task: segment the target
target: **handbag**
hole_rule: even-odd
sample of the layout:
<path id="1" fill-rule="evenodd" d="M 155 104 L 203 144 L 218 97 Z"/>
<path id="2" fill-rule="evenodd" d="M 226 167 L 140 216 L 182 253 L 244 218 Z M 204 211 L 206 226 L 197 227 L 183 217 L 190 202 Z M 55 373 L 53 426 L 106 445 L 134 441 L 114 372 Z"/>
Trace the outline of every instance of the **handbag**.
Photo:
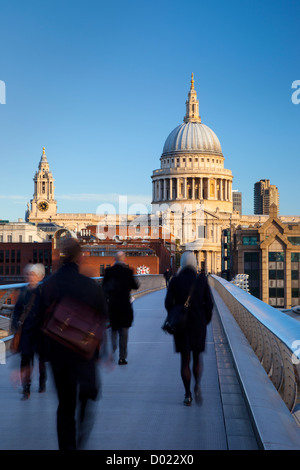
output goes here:
<path id="1" fill-rule="evenodd" d="M 177 332 L 183 329 L 186 323 L 188 311 L 190 304 L 190 300 L 194 289 L 195 281 L 191 288 L 187 299 L 184 304 L 174 305 L 169 312 L 162 326 L 162 328 L 165 332 L 173 335 Z"/>
<path id="2" fill-rule="evenodd" d="M 65 297 L 55 305 L 52 314 L 46 323 L 43 328 L 43 332 L 48 336 L 85 359 L 89 360 L 93 357 L 96 351 L 100 346 L 105 326 L 105 323 L 94 308 L 84 303 L 70 297 Z"/>
<path id="3" fill-rule="evenodd" d="M 35 301 L 36 293 L 33 293 L 28 303 L 24 308 L 22 315 L 20 317 L 19 324 L 18 328 L 11 341 L 10 345 L 10 349 L 12 353 L 17 353 L 19 352 L 21 336 L 22 334 L 23 325 L 30 312 L 34 302 Z"/>

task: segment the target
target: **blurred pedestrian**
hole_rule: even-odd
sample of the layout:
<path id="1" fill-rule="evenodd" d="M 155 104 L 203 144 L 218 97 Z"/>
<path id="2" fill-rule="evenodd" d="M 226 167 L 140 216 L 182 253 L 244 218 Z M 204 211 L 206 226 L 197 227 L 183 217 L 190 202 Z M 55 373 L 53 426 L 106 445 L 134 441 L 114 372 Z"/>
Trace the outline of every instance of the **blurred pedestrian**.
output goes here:
<path id="1" fill-rule="evenodd" d="M 103 288 L 105 292 L 108 303 L 109 318 L 111 330 L 112 350 L 114 355 L 118 346 L 118 337 L 119 339 L 119 358 L 118 365 L 127 365 L 128 341 L 128 337 L 129 329 L 132 325 L 133 321 L 133 308 L 130 299 L 130 294 L 131 290 L 135 290 L 139 287 L 138 283 L 134 277 L 132 269 L 125 264 L 126 257 L 124 252 L 120 251 L 115 255 L 115 263 L 112 267 L 106 268 L 103 281 Z"/>
<path id="2" fill-rule="evenodd" d="M 164 273 L 164 276 L 166 284 L 167 289 L 168 288 L 171 276 L 171 273 L 169 268 L 168 267 Z"/>
<path id="3" fill-rule="evenodd" d="M 15 306 L 12 318 L 12 332 L 20 331 L 19 351 L 21 355 L 20 371 L 21 377 L 21 382 L 23 390 L 22 400 L 27 400 L 30 396 L 32 373 L 34 362 L 34 355 L 37 354 L 39 358 L 39 392 L 44 392 L 46 385 L 46 364 L 47 358 L 42 336 L 40 329 L 39 313 L 40 287 L 39 283 L 45 277 L 45 267 L 41 264 L 30 264 L 25 267 L 24 273 L 27 285 L 21 289 L 18 299 Z"/>
<path id="4" fill-rule="evenodd" d="M 84 358 L 79 351 L 70 348 L 60 340 L 52 337 L 49 341 L 49 357 L 54 377 L 58 397 L 57 424 L 58 444 L 60 450 L 73 450 L 82 448 L 88 437 L 93 425 L 94 406 L 99 395 L 100 382 L 98 374 L 97 362 L 99 358 L 99 352 L 100 346 L 94 350 L 91 358 Z M 88 312 L 93 311 L 104 329 L 107 319 L 107 306 L 100 284 L 79 272 L 79 268 L 82 258 L 81 248 L 77 239 L 71 238 L 65 240 L 63 248 L 63 262 L 61 267 L 44 282 L 41 294 L 41 314 L 46 321 L 45 333 L 51 320 L 55 320 L 58 310 L 67 309 L 68 317 L 61 327 L 61 332 L 68 328 L 68 322 L 72 323 L 72 319 L 75 315 L 76 307 L 80 306 L 79 314 L 84 322 Z M 86 331 L 86 339 L 92 336 Z M 79 402 L 77 407 L 77 397 Z"/>
<path id="5" fill-rule="evenodd" d="M 207 325 L 211 320 L 213 304 L 210 291 L 206 277 L 202 274 L 197 275 L 197 263 L 196 258 L 192 252 L 184 252 L 181 258 L 181 265 L 177 274 L 171 279 L 165 300 L 165 308 L 169 313 L 174 305 L 183 305 L 191 294 L 185 325 L 179 330 L 174 333 L 175 352 L 180 353 L 181 359 L 181 376 L 185 391 L 184 404 L 188 406 L 192 404 L 191 381 L 192 375 L 190 367 L 191 355 L 193 360 L 192 371 L 195 379 L 194 392 L 194 396 L 197 403 L 202 403 L 200 383 L 203 367 L 201 354 L 205 349 L 205 345 Z"/>

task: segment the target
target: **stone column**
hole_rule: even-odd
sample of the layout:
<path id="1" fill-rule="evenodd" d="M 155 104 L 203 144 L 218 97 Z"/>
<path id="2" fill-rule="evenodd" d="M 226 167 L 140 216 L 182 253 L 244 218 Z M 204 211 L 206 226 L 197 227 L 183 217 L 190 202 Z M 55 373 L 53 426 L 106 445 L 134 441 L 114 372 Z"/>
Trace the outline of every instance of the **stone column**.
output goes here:
<path id="1" fill-rule="evenodd" d="M 183 194 L 184 192 L 183 197 L 185 199 L 187 199 L 187 179 L 185 176 L 183 179 L 184 185 L 184 189 Z"/>
<path id="2" fill-rule="evenodd" d="M 169 180 L 169 200 L 173 200 L 173 182 L 171 177 Z"/>
<path id="3" fill-rule="evenodd" d="M 163 200 L 166 201 L 167 199 L 167 179 L 165 179 L 167 178 L 163 179 L 163 183 L 164 187 L 163 192 Z"/>
<path id="4" fill-rule="evenodd" d="M 159 200 L 163 200 L 163 179 L 160 179 L 159 182 L 160 183 L 159 190 Z"/>

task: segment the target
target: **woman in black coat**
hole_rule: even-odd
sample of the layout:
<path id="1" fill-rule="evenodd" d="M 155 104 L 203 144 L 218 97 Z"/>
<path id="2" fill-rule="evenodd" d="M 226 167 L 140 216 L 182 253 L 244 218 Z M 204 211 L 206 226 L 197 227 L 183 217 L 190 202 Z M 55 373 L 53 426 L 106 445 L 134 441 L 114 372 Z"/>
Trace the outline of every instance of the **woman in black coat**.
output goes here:
<path id="1" fill-rule="evenodd" d="M 22 331 L 20 340 L 19 351 L 21 355 L 21 361 L 20 368 L 23 391 L 22 400 L 26 400 L 30 397 L 31 377 L 35 352 L 39 357 L 39 392 L 44 392 L 46 384 L 46 353 L 40 332 L 39 313 L 39 307 L 40 291 L 39 282 L 44 278 L 45 270 L 43 264 L 28 264 L 25 269 L 25 276 L 28 284 L 22 288 L 15 306 L 12 318 L 12 332 L 16 332 L 24 315 Z"/>
<path id="2" fill-rule="evenodd" d="M 200 404 L 201 400 L 200 382 L 202 371 L 201 354 L 205 349 L 206 331 L 207 325 L 211 320 L 213 304 L 211 295 L 206 276 L 202 274 L 197 275 L 197 264 L 195 256 L 192 252 L 185 252 L 181 258 L 181 267 L 179 271 L 172 279 L 169 285 L 165 301 L 165 307 L 169 313 L 174 305 L 184 304 L 192 290 L 186 324 L 182 329 L 174 334 L 175 351 L 181 354 L 181 375 L 185 390 L 185 395 L 184 404 L 188 406 L 192 404 L 191 383 L 191 373 L 190 366 L 191 352 L 193 359 L 193 373 L 195 380 L 194 393 L 196 401 Z"/>

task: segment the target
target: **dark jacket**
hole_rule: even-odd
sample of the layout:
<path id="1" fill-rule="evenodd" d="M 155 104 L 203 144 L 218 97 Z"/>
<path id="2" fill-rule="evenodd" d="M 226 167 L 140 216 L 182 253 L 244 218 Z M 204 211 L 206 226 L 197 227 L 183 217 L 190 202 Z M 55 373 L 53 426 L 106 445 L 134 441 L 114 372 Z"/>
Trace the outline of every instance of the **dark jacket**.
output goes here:
<path id="1" fill-rule="evenodd" d="M 136 290 L 139 286 L 134 277 L 132 269 L 121 263 L 117 263 L 105 270 L 103 282 L 103 288 L 105 292 L 108 303 L 110 325 L 112 329 L 127 328 L 131 327 L 133 320 L 133 309 L 130 300 L 130 294 L 131 290 Z"/>
<path id="2" fill-rule="evenodd" d="M 207 325 L 211 320 L 213 304 L 209 286 L 205 275 L 201 274 L 197 276 L 196 272 L 192 269 L 187 267 L 183 269 L 171 279 L 165 300 L 165 307 L 169 313 L 173 305 L 184 304 L 188 297 L 192 285 L 195 281 L 194 289 L 191 297 L 186 326 L 183 330 L 174 335 L 175 347 L 177 352 L 185 352 L 193 351 L 198 353 L 203 352 L 205 348 L 206 330 Z"/>
<path id="3" fill-rule="evenodd" d="M 24 312 L 26 311 L 26 318 L 22 327 L 22 333 L 20 341 L 20 352 L 27 355 L 31 355 L 35 352 L 39 352 L 38 349 L 40 338 L 39 334 L 40 332 L 39 304 L 40 300 L 40 286 L 38 286 L 34 289 L 30 289 L 27 285 L 21 289 L 15 306 L 12 318 L 12 333 L 18 331 L 19 323 Z"/>
<path id="4" fill-rule="evenodd" d="M 84 275 L 79 273 L 78 265 L 74 263 L 66 263 L 60 267 L 58 271 L 57 271 L 44 281 L 41 292 L 40 310 L 40 314 L 44 322 L 53 312 L 54 306 L 65 296 L 77 300 L 82 303 L 89 305 L 99 313 L 99 316 L 105 323 L 107 319 L 107 306 L 101 285 L 94 280 Z"/>

